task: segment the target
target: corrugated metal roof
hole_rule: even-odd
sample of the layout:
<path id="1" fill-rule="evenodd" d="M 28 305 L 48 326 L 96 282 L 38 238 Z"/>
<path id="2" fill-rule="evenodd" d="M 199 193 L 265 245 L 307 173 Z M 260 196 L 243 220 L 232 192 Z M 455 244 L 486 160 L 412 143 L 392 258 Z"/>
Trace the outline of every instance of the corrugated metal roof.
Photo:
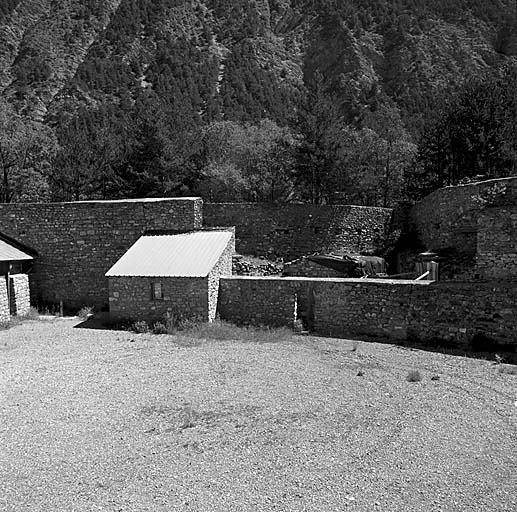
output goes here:
<path id="1" fill-rule="evenodd" d="M 205 231 L 171 235 L 150 235 L 142 236 L 118 261 L 106 274 L 107 277 L 121 276 L 162 277 L 203 277 L 207 276 L 219 259 L 232 237 L 232 233 L 228 231 Z"/>
<path id="2" fill-rule="evenodd" d="M 0 261 L 9 261 L 32 260 L 33 257 L 18 249 L 5 241 L 0 239 Z"/>

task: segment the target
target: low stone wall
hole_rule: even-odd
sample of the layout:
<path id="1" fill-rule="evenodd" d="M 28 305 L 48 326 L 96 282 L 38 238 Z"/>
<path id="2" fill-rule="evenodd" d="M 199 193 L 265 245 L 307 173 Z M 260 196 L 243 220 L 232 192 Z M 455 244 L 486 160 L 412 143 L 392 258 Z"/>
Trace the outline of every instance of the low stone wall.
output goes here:
<path id="1" fill-rule="evenodd" d="M 26 274 L 15 274 L 10 276 L 10 310 L 12 315 L 27 315 L 30 311 L 31 304 L 30 299 L 30 295 L 29 276 Z"/>
<path id="2" fill-rule="evenodd" d="M 7 281 L 5 276 L 0 276 L 0 322 L 8 322 L 10 318 L 10 308 L 7 289 Z"/>
<path id="3" fill-rule="evenodd" d="M 486 338 L 511 350 L 517 350 L 517 282 L 497 281 L 473 283 L 469 282 L 432 282 L 427 289 L 420 289 L 412 294 L 408 317 L 408 339 L 417 339 L 425 341 L 441 340 L 467 346 L 475 341 L 477 337 Z"/>
<path id="4" fill-rule="evenodd" d="M 100 307 L 108 305 L 108 283 L 105 273 L 146 230 L 195 230 L 202 226 L 202 201 L 198 198 L 173 198 L 169 199 L 154 199 L 33 204 L 0 204 L 0 229 L 2 233 L 36 250 L 39 256 L 35 259 L 34 273 L 39 300 L 44 303 L 55 303 L 64 302 L 65 307 L 78 308 L 84 305 Z"/>
<path id="5" fill-rule="evenodd" d="M 476 269 L 481 276 L 490 279 L 496 279 L 517 280 L 517 206 L 512 207 L 488 208 L 481 213 L 478 220 L 478 235 L 476 261 Z"/>
<path id="6" fill-rule="evenodd" d="M 400 340 L 445 341 L 461 345 L 468 345 L 481 336 L 510 347 L 517 348 L 517 284 L 503 281 L 468 283 L 361 279 L 329 279 L 231 277 L 221 279 L 219 305 L 221 318 L 238 323 L 272 325 L 292 325 L 297 306 L 311 309 L 316 334 L 344 337 L 373 337 L 389 340 Z"/>
<path id="7" fill-rule="evenodd" d="M 109 294 L 110 316 L 115 319 L 144 320 L 148 322 L 165 321 L 166 315 L 171 314 L 178 318 L 198 319 L 202 321 L 208 321 L 208 278 L 168 277 L 109 277 Z M 153 301 L 151 287 L 153 282 L 161 282 L 163 299 Z"/>
<path id="8" fill-rule="evenodd" d="M 235 276 L 230 278 L 221 278 L 219 291 L 218 312 L 221 319 L 241 325 L 250 325 L 284 326 L 293 327 L 296 316 L 296 279 L 247 276 Z"/>
<path id="9" fill-rule="evenodd" d="M 420 288 L 428 288 L 430 282 L 422 281 L 405 281 L 399 280 L 349 279 L 343 280 L 329 279 L 319 281 L 314 284 L 314 328 L 317 333 L 335 336 L 371 336 L 399 340 L 407 339 L 410 330 L 409 317 L 410 309 L 415 306 L 414 299 Z"/>
<path id="10" fill-rule="evenodd" d="M 382 208 L 340 205 L 278 204 L 259 203 L 209 203 L 203 205 L 203 221 L 206 226 L 236 226 L 236 249 L 238 253 L 253 255 L 271 255 L 291 259 L 316 252 L 324 252 L 334 250 L 341 250 L 354 253 L 373 252 L 383 247 L 388 236 L 392 210 Z"/>

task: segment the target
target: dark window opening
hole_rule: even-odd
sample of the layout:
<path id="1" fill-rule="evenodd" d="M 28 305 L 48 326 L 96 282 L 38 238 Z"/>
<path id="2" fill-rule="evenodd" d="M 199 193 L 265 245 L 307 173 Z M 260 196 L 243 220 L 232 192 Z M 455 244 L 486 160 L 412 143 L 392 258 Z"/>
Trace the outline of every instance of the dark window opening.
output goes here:
<path id="1" fill-rule="evenodd" d="M 151 285 L 151 295 L 153 300 L 162 300 L 163 298 L 162 287 L 162 283 L 160 282 L 153 282 Z"/>

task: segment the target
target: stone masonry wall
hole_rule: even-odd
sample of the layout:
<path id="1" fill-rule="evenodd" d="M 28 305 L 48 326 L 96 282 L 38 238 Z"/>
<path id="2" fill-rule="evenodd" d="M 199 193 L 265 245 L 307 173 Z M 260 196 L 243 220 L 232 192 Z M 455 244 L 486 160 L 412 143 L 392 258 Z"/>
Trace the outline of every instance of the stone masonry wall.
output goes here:
<path id="1" fill-rule="evenodd" d="M 205 226 L 236 226 L 236 249 L 238 253 L 253 255 L 273 255 L 289 259 L 293 259 L 303 255 L 334 250 L 341 250 L 355 253 L 376 251 L 383 246 L 387 238 L 392 211 L 383 208 L 337 205 L 280 204 L 257 203 L 229 203 L 223 204 L 205 203 L 203 211 Z"/>
<path id="2" fill-rule="evenodd" d="M 477 235 L 477 219 L 484 206 L 478 198 L 491 192 L 504 189 L 507 196 L 515 200 L 517 196 L 517 177 L 485 181 L 467 185 L 445 187 L 432 193 L 414 205 L 410 213 L 411 221 L 421 242 L 426 249 L 435 250 L 450 248 L 454 248 L 461 252 L 472 254 L 476 253 Z"/>
<path id="3" fill-rule="evenodd" d="M 108 282 L 104 274 L 146 230 L 190 230 L 200 228 L 202 224 L 202 201 L 198 198 L 177 198 L 171 199 L 106 201 L 90 201 L 71 203 L 29 204 L 0 204 L 0 231 L 37 251 L 39 256 L 35 261 L 34 273 L 39 300 L 46 303 L 57 303 L 62 300 L 67 308 L 79 308 L 84 305 L 102 307 L 108 304 Z"/>
<path id="4" fill-rule="evenodd" d="M 8 322 L 10 318 L 10 309 L 8 296 L 7 289 L 7 281 L 4 276 L 0 276 L 0 322 Z"/>
<path id="5" fill-rule="evenodd" d="M 329 279 L 315 283 L 314 289 L 315 303 L 314 319 L 316 332 L 327 335 L 338 336 L 372 336 L 398 340 L 402 340 L 408 338 L 408 318 L 409 310 L 412 306 L 413 292 L 417 289 L 423 287 L 427 288 L 429 282 L 419 281 L 373 280 L 350 279 L 344 280 L 335 280 Z"/>
<path id="6" fill-rule="evenodd" d="M 234 322 L 270 325 L 291 325 L 297 296 L 299 304 L 308 300 L 304 293 L 312 293 L 314 302 L 314 331 L 319 334 L 343 337 L 375 337 L 388 340 L 420 340 L 428 342 L 445 341 L 463 345 L 471 343 L 477 336 L 482 335 L 499 343 L 517 349 L 517 284 L 503 281 L 469 283 L 355 279 L 326 279 L 233 277 L 221 279 L 219 306 L 221 318 Z"/>
<path id="7" fill-rule="evenodd" d="M 218 313 L 221 319 L 241 325 L 251 325 L 284 326 L 293 327 L 296 316 L 296 295 L 295 278 L 277 278 L 242 276 L 228 278 L 221 278 L 220 283 L 218 307 Z"/>
<path id="8" fill-rule="evenodd" d="M 164 321 L 168 314 L 173 316 L 177 319 L 198 319 L 202 321 L 208 321 L 208 278 L 125 277 L 109 277 L 109 294 L 110 316 L 114 318 L 137 321 L 142 320 L 149 322 Z M 151 287 L 153 282 L 161 282 L 163 299 L 153 301 Z"/>
<path id="9" fill-rule="evenodd" d="M 517 280 L 517 207 L 486 208 L 481 214 L 478 221 L 478 233 L 476 263 L 476 268 L 482 278 L 495 279 Z"/>
<path id="10" fill-rule="evenodd" d="M 223 252 L 219 260 L 208 276 L 208 320 L 212 321 L 216 318 L 220 281 L 220 277 L 225 276 L 232 276 L 232 257 L 235 251 L 235 247 L 234 236 L 228 244 L 226 248 Z"/>
<path id="11" fill-rule="evenodd" d="M 10 290 L 11 294 L 10 299 L 11 304 L 10 305 L 11 314 L 24 316 L 29 313 L 31 305 L 30 302 L 30 295 L 29 276 L 26 274 L 15 274 L 10 276 Z"/>

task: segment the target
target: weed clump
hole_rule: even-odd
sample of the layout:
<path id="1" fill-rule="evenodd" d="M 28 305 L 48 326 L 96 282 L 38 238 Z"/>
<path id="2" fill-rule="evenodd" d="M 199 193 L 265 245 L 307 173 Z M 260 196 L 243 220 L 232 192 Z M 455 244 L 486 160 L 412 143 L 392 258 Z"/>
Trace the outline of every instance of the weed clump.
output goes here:
<path id="1" fill-rule="evenodd" d="M 93 307 L 84 305 L 78 312 L 77 315 L 80 319 L 85 320 L 86 320 L 91 316 L 93 315 Z"/>
<path id="2" fill-rule="evenodd" d="M 418 382 L 422 381 L 422 377 L 419 371 L 417 370 L 412 370 L 407 374 L 406 379 L 409 382 Z"/>
<path id="3" fill-rule="evenodd" d="M 146 333 L 150 332 L 150 328 L 147 322 L 143 320 L 139 320 L 141 321 L 137 321 L 132 324 L 130 329 L 135 332 L 138 333 Z"/>

